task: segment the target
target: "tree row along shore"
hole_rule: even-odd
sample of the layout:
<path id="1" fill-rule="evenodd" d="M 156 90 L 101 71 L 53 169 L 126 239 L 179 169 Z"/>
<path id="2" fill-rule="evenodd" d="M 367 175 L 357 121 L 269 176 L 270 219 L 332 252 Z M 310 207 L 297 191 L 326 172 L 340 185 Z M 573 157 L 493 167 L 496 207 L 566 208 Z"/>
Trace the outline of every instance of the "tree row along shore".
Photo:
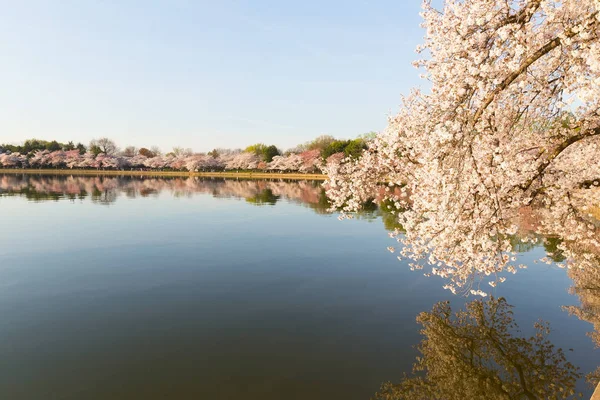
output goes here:
<path id="1" fill-rule="evenodd" d="M 38 174 L 51 175 L 49 174 L 62 175 L 82 175 L 131 176 L 153 176 L 176 177 L 211 177 L 232 178 L 255 179 L 279 179 L 302 180 L 326 180 L 326 175 L 315 173 L 274 172 L 246 171 L 195 172 L 179 171 L 138 170 L 134 170 L 74 169 L 34 169 L 30 168 L 20 169 L 4 169 L 0 168 L 0 174 L 6 173 L 11 174 L 27 174 L 31 175 Z"/>
<path id="2" fill-rule="evenodd" d="M 317 174 L 323 173 L 329 164 L 338 162 L 345 158 L 357 158 L 367 146 L 367 142 L 373 138 L 365 136 L 352 140 L 338 140 L 330 136 L 320 136 L 312 141 L 283 152 L 273 145 L 269 146 L 260 143 L 250 146 L 243 150 L 215 149 L 207 153 L 195 153 L 191 149 L 173 148 L 173 151 L 164 154 L 158 149 L 151 150 L 144 148 L 138 149 L 130 146 L 121 151 L 111 139 L 103 138 L 92 141 L 88 147 L 80 143 L 63 143 L 33 139 L 27 140 L 21 145 L 0 145 L 0 168 L 11 169 L 34 169 L 97 170 L 133 171 L 137 170 L 172 171 L 203 173 L 250 171 L 252 173 L 284 173 Z"/>

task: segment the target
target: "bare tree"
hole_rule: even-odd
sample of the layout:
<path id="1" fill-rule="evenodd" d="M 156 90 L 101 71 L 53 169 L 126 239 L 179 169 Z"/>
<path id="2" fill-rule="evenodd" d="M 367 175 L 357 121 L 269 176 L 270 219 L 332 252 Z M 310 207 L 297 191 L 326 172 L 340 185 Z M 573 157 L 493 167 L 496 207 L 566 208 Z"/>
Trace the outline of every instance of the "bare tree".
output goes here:
<path id="1" fill-rule="evenodd" d="M 127 146 L 121 153 L 122 156 L 127 157 L 133 157 L 138 154 L 138 149 L 134 146 Z"/>
<path id="2" fill-rule="evenodd" d="M 97 139 L 93 139 L 90 143 L 89 148 L 91 152 L 96 154 L 116 155 L 119 150 L 115 142 L 108 138 L 105 137 Z"/>

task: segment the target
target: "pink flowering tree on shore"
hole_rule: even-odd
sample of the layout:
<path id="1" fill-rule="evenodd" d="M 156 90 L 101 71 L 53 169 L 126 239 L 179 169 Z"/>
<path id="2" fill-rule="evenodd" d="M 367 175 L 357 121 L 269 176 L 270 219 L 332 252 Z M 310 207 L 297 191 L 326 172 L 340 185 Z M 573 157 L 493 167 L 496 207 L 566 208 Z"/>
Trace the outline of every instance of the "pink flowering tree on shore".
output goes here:
<path id="1" fill-rule="evenodd" d="M 13 168 L 24 167 L 28 166 L 28 161 L 26 156 L 19 153 L 14 153 L 10 154 L 0 154 L 0 166 L 7 168 Z"/>
<path id="2" fill-rule="evenodd" d="M 258 165 L 261 160 L 256 154 L 249 152 L 241 152 L 234 155 L 226 161 L 225 168 L 238 170 L 239 169 L 243 170 L 256 169 Z"/>
<path id="3" fill-rule="evenodd" d="M 76 168 L 79 167 L 79 164 L 82 158 L 82 156 L 76 148 L 75 150 L 67 151 L 65 153 L 65 157 L 64 162 L 66 167 L 70 169 Z"/>
<path id="4" fill-rule="evenodd" d="M 53 151 L 46 149 L 30 151 L 26 154 L 14 153 L 0 153 L 0 168 L 29 167 L 43 169 L 91 169 L 102 170 L 134 169 L 169 170 L 185 172 L 212 172 L 226 170 L 249 170 L 312 173 L 320 173 L 323 166 L 323 160 L 320 149 L 305 151 L 301 153 L 292 151 L 288 152 L 284 155 L 275 155 L 269 163 L 252 151 L 246 151 L 221 149 L 207 153 L 194 153 L 188 149 L 174 148 L 174 151 L 165 155 L 142 148 L 138 153 L 134 152 L 135 148 L 130 146 L 122 152 L 117 152 L 117 146 L 110 140 L 106 140 L 94 142 L 89 151 L 77 149 L 70 149 L 66 146 L 62 149 Z M 22 157 L 24 161 L 16 161 L 16 157 Z"/>
<path id="5" fill-rule="evenodd" d="M 448 279 L 447 290 L 486 295 L 482 282 L 495 286 L 504 271 L 513 272 L 519 267 L 510 238 L 516 231 L 515 219 L 523 205 L 546 209 L 546 219 L 539 227 L 540 233 L 564 236 L 571 240 L 598 244 L 598 231 L 587 210 L 588 204 L 600 202 L 597 186 L 600 174 L 600 3 L 596 0 L 526 0 L 503 2 L 492 0 L 445 0 L 442 11 L 434 9 L 428 0 L 423 3 L 423 26 L 426 31 L 425 42 L 417 50 L 425 56 L 414 64 L 424 71 L 423 78 L 432 83 L 429 94 L 416 90 L 406 97 L 398 114 L 390 118 L 388 126 L 373 142 L 360 159 L 327 164 L 328 192 L 335 206 L 350 212 L 359 209 L 362 203 L 375 197 L 381 181 L 402 189 L 400 194 L 388 189 L 385 199 L 395 205 L 398 220 L 407 231 L 396 237 L 400 244 L 399 257 L 411 259 L 411 267 Z M 579 266 L 577 256 L 564 247 L 567 267 Z"/>
<path id="6" fill-rule="evenodd" d="M 302 164 L 300 167 L 300 172 L 313 173 L 320 171 L 323 163 L 321 155 L 319 149 L 313 149 L 315 150 L 310 150 L 299 153 L 302 160 Z"/>

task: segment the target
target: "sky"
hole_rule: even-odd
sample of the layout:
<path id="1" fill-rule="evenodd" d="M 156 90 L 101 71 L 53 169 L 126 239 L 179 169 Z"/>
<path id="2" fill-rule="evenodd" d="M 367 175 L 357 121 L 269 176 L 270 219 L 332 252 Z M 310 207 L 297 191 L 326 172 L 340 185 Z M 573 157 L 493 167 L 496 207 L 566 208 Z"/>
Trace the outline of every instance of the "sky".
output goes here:
<path id="1" fill-rule="evenodd" d="M 294 2 L 275 0 L 162 1 L 104 0 L 0 0 L 0 143 L 19 143 L 28 138 L 89 143 L 92 138 L 110 137 L 120 146 L 158 146 L 165 151 L 177 146 L 203 151 L 219 148 L 242 148 L 259 141 L 286 149 L 323 134 L 352 139 L 362 133 L 383 130 L 389 116 L 399 109 L 402 95 L 423 84 L 411 62 L 418 57 L 414 50 L 425 34 L 420 25 L 420 1 L 381 0 L 374 2 L 354 0 L 307 0 Z"/>

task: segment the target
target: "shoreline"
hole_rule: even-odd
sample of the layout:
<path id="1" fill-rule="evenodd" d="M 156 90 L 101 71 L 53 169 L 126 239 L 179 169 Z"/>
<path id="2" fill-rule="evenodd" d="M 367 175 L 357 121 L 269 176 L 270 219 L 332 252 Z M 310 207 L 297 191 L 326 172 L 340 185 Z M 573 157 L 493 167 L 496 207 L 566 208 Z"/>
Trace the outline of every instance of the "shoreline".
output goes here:
<path id="1" fill-rule="evenodd" d="M 172 171 L 143 171 L 107 170 L 55 169 L 0 169 L 0 174 L 17 174 L 40 175 L 85 175 L 124 176 L 129 176 L 184 177 L 210 177 L 231 178 L 254 179 L 279 179 L 302 180 L 326 180 L 326 175 L 318 174 L 286 173 L 248 172 L 194 172 Z"/>

